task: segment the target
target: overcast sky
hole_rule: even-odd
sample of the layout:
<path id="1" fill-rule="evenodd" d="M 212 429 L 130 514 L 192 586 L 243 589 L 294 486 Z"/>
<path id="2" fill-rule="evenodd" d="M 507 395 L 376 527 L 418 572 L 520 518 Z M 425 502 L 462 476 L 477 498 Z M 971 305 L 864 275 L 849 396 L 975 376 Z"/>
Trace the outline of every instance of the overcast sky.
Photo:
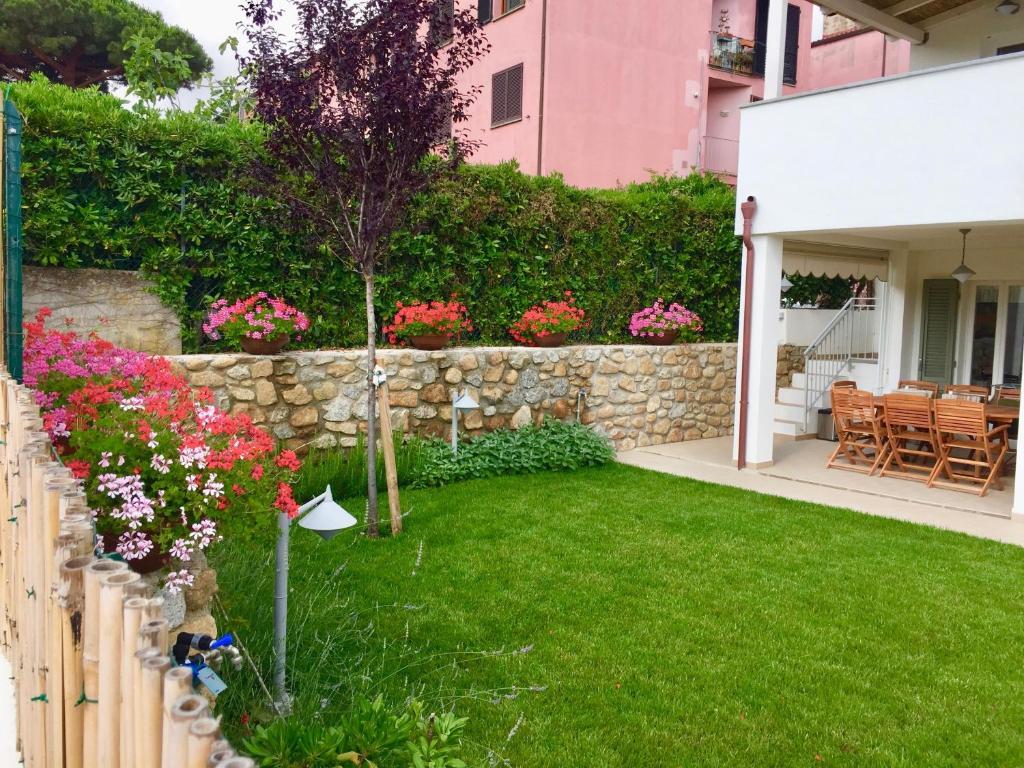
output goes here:
<path id="1" fill-rule="evenodd" d="M 244 19 L 239 0 L 135 0 L 142 6 L 160 12 L 168 23 L 185 28 L 193 34 L 214 62 L 214 74 L 218 78 L 237 73 L 237 65 L 233 53 L 229 50 L 222 55 L 218 50 L 221 43 L 230 36 L 235 36 L 244 43 L 244 36 L 236 26 Z M 181 91 L 179 100 L 183 108 L 191 108 L 197 97 L 196 92 Z"/>

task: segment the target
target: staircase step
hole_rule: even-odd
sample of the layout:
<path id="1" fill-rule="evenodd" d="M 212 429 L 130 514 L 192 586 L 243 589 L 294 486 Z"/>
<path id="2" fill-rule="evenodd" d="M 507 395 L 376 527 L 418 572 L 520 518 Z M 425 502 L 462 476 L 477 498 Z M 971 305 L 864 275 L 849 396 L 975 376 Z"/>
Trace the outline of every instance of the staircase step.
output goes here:
<path id="1" fill-rule="evenodd" d="M 774 404 L 773 415 L 774 419 L 796 422 L 803 422 L 805 417 L 805 410 L 802 402 L 798 405 L 777 402 Z"/>
<path id="2" fill-rule="evenodd" d="M 797 389 L 806 389 L 806 375 L 802 372 L 795 372 L 791 374 L 791 387 Z"/>
<path id="3" fill-rule="evenodd" d="M 778 389 L 777 398 L 777 402 L 787 404 L 798 405 L 803 406 L 805 402 L 806 392 L 804 389 L 799 389 L 791 387 L 783 387 Z"/>
<path id="4" fill-rule="evenodd" d="M 807 434 L 804 424 L 782 419 L 775 419 L 774 424 L 774 434 L 794 437 L 800 437 Z"/>

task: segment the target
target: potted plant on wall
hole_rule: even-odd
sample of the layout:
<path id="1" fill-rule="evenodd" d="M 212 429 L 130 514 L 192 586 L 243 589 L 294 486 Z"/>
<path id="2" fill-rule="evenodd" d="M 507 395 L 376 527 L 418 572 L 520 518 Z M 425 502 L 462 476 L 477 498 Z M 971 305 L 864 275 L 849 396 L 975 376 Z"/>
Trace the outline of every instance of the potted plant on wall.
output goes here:
<path id="1" fill-rule="evenodd" d="M 633 314 L 629 326 L 630 334 L 649 344 L 666 345 L 679 341 L 686 342 L 697 341 L 703 328 L 701 317 L 678 303 L 673 303 L 666 308 L 663 299 L 659 299 L 651 305 Z"/>
<path id="2" fill-rule="evenodd" d="M 271 297 L 265 292 L 260 292 L 247 298 L 230 303 L 224 298 L 214 302 L 203 328 L 204 333 L 212 340 L 224 339 L 237 344 L 248 354 L 261 355 L 278 354 L 288 343 L 294 333 L 297 340 L 301 340 L 301 333 L 309 328 L 309 321 L 305 314 L 287 303 L 281 298 Z"/>
<path id="3" fill-rule="evenodd" d="M 521 317 L 509 330 L 511 336 L 519 343 L 542 347 L 555 347 L 563 345 L 568 334 L 584 326 L 586 322 L 584 310 L 576 305 L 572 292 L 567 290 L 564 299 L 557 301 L 548 301 L 532 307 L 525 311 Z"/>
<path id="4" fill-rule="evenodd" d="M 391 344 L 407 343 L 418 349 L 427 350 L 439 350 L 446 346 L 454 336 L 474 330 L 466 307 L 453 297 L 450 301 L 444 302 L 439 301 L 421 302 L 405 305 L 401 302 L 396 302 L 396 312 L 390 323 L 382 329 Z"/>

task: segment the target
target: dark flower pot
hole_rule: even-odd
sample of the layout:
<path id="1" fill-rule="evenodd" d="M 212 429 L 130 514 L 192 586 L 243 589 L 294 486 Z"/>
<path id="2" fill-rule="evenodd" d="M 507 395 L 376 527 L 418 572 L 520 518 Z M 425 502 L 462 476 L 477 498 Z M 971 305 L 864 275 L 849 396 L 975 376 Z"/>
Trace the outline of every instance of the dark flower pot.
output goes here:
<path id="1" fill-rule="evenodd" d="M 125 560 L 131 570 L 137 573 L 145 575 L 160 570 L 170 562 L 170 554 L 163 551 L 155 541 L 154 546 L 146 556 L 140 559 Z M 102 536 L 104 552 L 109 553 L 117 552 L 118 535 L 105 533 Z"/>
<path id="2" fill-rule="evenodd" d="M 288 343 L 290 339 L 289 334 L 280 334 L 269 339 L 256 339 L 248 337 L 242 337 L 240 343 L 242 350 L 247 353 L 253 355 L 274 355 L 279 354 Z"/>
<path id="3" fill-rule="evenodd" d="M 646 344 L 651 345 L 669 345 L 674 344 L 679 335 L 679 330 L 674 330 L 670 331 L 666 331 L 662 336 L 654 335 L 650 335 L 641 337 Z"/>
<path id="4" fill-rule="evenodd" d="M 558 347 L 564 345 L 567 335 L 566 331 L 557 333 L 551 333 L 539 335 L 534 335 L 533 340 L 534 344 L 539 347 Z"/>
<path id="5" fill-rule="evenodd" d="M 415 349 L 435 351 L 442 349 L 448 344 L 451 339 L 451 335 L 447 334 L 430 334 L 426 335 L 409 336 L 408 341 Z"/>

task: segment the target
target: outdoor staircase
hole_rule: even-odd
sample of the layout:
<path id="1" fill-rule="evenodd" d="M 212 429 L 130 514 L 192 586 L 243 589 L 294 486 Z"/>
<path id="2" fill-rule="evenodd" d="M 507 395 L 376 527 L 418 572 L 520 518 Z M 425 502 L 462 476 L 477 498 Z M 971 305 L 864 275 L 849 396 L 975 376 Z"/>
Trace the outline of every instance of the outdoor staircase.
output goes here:
<path id="1" fill-rule="evenodd" d="M 878 384 L 879 347 L 884 331 L 879 321 L 883 313 L 874 311 L 880 307 L 880 300 L 875 298 L 851 298 L 804 352 L 804 371 L 792 374 L 791 386 L 778 388 L 774 410 L 774 433 L 797 439 L 817 433 L 817 410 L 830 407 L 829 390 L 833 382 L 842 379 L 855 380 L 859 388 L 874 391 Z"/>

